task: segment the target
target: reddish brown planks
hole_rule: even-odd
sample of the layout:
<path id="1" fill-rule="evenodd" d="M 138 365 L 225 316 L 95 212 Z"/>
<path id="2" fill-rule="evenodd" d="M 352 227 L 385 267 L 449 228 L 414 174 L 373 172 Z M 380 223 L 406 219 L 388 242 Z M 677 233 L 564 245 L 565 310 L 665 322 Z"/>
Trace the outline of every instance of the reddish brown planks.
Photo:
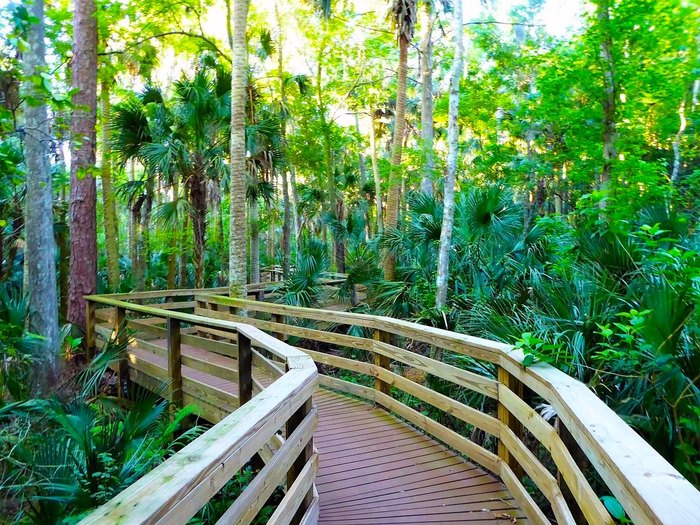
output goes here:
<path id="1" fill-rule="evenodd" d="M 317 484 L 321 506 L 319 525 L 372 525 L 397 524 L 488 523 L 492 525 L 510 523 L 513 518 L 524 521 L 511 496 L 499 481 L 422 433 L 383 410 L 333 392 L 321 391 L 316 397 L 320 423 L 314 440 L 320 454 L 320 466 Z"/>

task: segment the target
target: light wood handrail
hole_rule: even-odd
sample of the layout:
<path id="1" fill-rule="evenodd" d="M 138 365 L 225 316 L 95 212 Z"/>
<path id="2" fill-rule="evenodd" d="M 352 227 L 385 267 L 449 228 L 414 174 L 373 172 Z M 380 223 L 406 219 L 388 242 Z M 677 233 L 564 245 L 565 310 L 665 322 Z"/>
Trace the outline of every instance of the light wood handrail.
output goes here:
<path id="1" fill-rule="evenodd" d="M 501 440 L 505 452 L 494 463 L 491 455 L 471 457 L 500 476 L 533 522 L 541 522 L 543 517 L 507 462 L 527 468 L 538 487 L 549 501 L 561 524 L 572 522 L 574 518 L 563 498 L 556 480 L 549 475 L 536 458 L 524 450 L 516 428 L 522 425 L 535 436 L 549 452 L 586 520 L 590 523 L 613 523 L 610 517 L 584 477 L 562 440 L 549 424 L 512 389 L 515 384 L 525 385 L 553 406 L 559 418 L 613 494 L 636 524 L 669 524 L 688 523 L 700 516 L 700 492 L 678 472 L 585 385 L 545 362 L 523 367 L 524 353 L 509 345 L 388 317 L 313 309 L 223 297 L 215 294 L 197 294 L 198 301 L 276 315 L 337 325 L 349 325 L 425 343 L 495 365 L 500 371 L 494 395 L 503 411 L 500 430 L 508 436 Z M 323 378 L 322 383 L 381 404 L 420 427 L 420 418 L 409 412 L 386 392 L 385 384 L 401 388 L 384 362 L 364 363 L 362 372 L 377 379 L 377 389 L 372 389 L 332 378 Z M 368 344 L 343 334 L 320 335 L 321 330 L 251 319 L 250 323 L 273 332 L 333 343 L 374 352 L 393 351 L 390 358 L 401 361 L 401 352 L 411 353 L 388 343 L 380 337 Z M 433 435 L 458 449 L 462 442 L 432 422 Z M 309 352 L 317 361 L 341 368 L 358 370 L 353 365 Z M 435 375 L 445 378 L 438 370 L 443 364 L 420 355 L 423 365 L 432 361 Z M 229 314 L 199 309 L 198 313 L 225 319 Z M 432 404 L 442 409 L 447 406 L 444 399 L 436 398 Z"/>
<path id="2" fill-rule="evenodd" d="M 88 309 L 94 314 L 88 318 L 87 341 L 96 341 L 96 306 L 100 305 L 114 308 L 112 337 L 116 336 L 119 327 L 128 312 L 166 319 L 168 372 L 176 387 L 182 388 L 181 322 L 218 330 L 236 337 L 240 407 L 195 440 L 81 521 L 81 525 L 104 523 L 119 524 L 184 524 L 192 517 L 257 453 L 273 439 L 280 440 L 279 431 L 285 426 L 288 438 L 271 456 L 264 467 L 224 515 L 235 518 L 237 523 L 250 523 L 273 490 L 285 480 L 290 490 L 279 505 L 294 512 L 291 523 L 309 525 L 316 523 L 318 506 L 314 485 L 318 463 L 313 448 L 313 435 L 317 422 L 317 413 L 310 400 L 318 384 L 318 372 L 312 358 L 253 326 L 144 305 L 135 304 L 110 296 L 87 296 Z M 273 383 L 252 397 L 253 386 L 251 346 L 265 350 L 283 360 L 285 371 Z M 171 385 L 170 396 L 174 399 L 182 399 Z M 176 291 L 165 291 L 160 296 L 176 296 Z M 134 339 L 135 343 L 147 346 L 147 342 Z M 158 297 L 149 293 L 149 299 Z"/>

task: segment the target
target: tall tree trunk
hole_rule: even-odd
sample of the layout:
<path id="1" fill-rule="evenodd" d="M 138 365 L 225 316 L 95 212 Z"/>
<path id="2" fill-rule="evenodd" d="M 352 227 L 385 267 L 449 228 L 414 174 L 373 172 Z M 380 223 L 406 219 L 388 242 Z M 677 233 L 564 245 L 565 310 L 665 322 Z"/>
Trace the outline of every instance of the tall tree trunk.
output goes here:
<path id="1" fill-rule="evenodd" d="M 131 261 L 132 273 L 135 280 L 135 274 L 137 271 L 138 258 L 137 239 L 137 233 L 138 223 L 134 218 L 133 203 L 129 203 L 127 237 L 127 241 L 129 257 Z M 129 171 L 129 181 L 132 182 L 135 180 L 135 160 L 132 159 Z"/>
<path id="2" fill-rule="evenodd" d="M 168 264 L 167 285 L 168 289 L 173 289 L 176 287 L 177 267 L 177 244 L 178 238 L 176 234 L 176 227 L 169 237 L 169 244 L 168 248 L 169 252 L 168 259 Z M 176 177 L 171 186 L 173 196 L 171 201 L 176 203 L 179 196 L 179 182 Z"/>
<path id="3" fill-rule="evenodd" d="M 399 60 L 394 131 L 393 136 L 393 145 L 387 202 L 387 207 L 385 228 L 398 228 L 398 222 L 400 201 L 400 189 L 403 176 L 401 166 L 402 154 L 406 123 L 406 96 L 408 41 L 404 36 L 399 36 Z M 396 257 L 393 253 L 387 252 L 384 258 L 384 277 L 388 280 L 395 280 Z"/>
<path id="4" fill-rule="evenodd" d="M 206 226 L 207 200 L 205 179 L 198 165 L 187 180 L 187 184 L 190 202 L 192 207 L 191 217 L 193 230 L 193 260 L 195 272 L 195 288 L 204 288 L 205 282 L 204 268 L 205 264 L 204 256 L 205 248 Z"/>
<path id="5" fill-rule="evenodd" d="M 220 248 L 221 264 L 221 269 L 219 286 L 223 286 L 227 283 L 226 276 L 229 264 L 228 257 L 228 247 L 226 243 L 224 227 L 223 196 L 221 186 L 219 186 L 217 203 L 215 211 L 218 218 L 217 221 L 217 231 L 218 243 Z"/>
<path id="6" fill-rule="evenodd" d="M 297 256 L 301 249 L 301 219 L 298 212 L 299 204 L 299 200 L 296 185 L 296 174 L 294 166 L 290 166 L 289 175 L 290 173 L 290 187 L 292 211 L 296 249 Z"/>
<path id="7" fill-rule="evenodd" d="M 460 83 L 464 50 L 463 39 L 462 0 L 453 0 L 453 18 L 454 56 L 451 74 L 448 117 L 448 148 L 447 171 L 444 186 L 444 208 L 439 249 L 436 300 L 436 308 L 442 308 L 446 304 L 449 275 L 449 263 L 454 216 L 455 198 L 455 185 L 458 161 L 459 135 L 458 119 L 459 115 Z"/>
<path id="8" fill-rule="evenodd" d="M 602 103 L 603 109 L 603 165 L 601 173 L 600 190 L 606 190 L 611 180 L 613 165 L 616 154 L 616 84 L 614 68 L 612 35 L 610 25 L 610 0 L 597 0 L 597 19 L 600 26 L 601 35 L 600 52 L 604 70 L 604 94 Z"/>
<path id="9" fill-rule="evenodd" d="M 229 292 L 231 297 L 245 298 L 246 292 L 246 180 L 245 112 L 247 73 L 247 51 L 246 32 L 248 8 L 248 0 L 233 0 L 233 25 L 231 111 L 231 134 L 230 155 L 231 159 L 230 212 Z"/>
<path id="10" fill-rule="evenodd" d="M 49 132 L 47 109 L 43 95 L 30 79 L 26 84 L 26 94 L 41 102 L 27 105 L 25 111 L 25 151 L 27 171 L 26 201 L 27 205 L 25 258 L 28 272 L 26 294 L 28 298 L 29 330 L 42 337 L 40 359 L 34 363 L 33 389 L 36 393 L 45 394 L 55 385 L 59 372 L 58 306 L 56 275 L 52 185 L 49 158 Z M 28 30 L 29 49 L 24 54 L 25 73 L 28 78 L 41 74 L 45 65 L 45 54 L 44 5 L 43 0 L 34 0 L 29 8 L 36 20 Z"/>
<path id="11" fill-rule="evenodd" d="M 102 185 L 103 209 L 105 238 L 107 261 L 107 269 L 108 279 L 111 290 L 116 291 L 120 282 L 119 267 L 119 249 L 116 206 L 112 178 L 110 144 L 110 82 L 102 81 L 100 94 L 102 126 L 102 139 L 101 143 L 102 149 L 101 179 Z"/>
<path id="12" fill-rule="evenodd" d="M 144 196 L 140 195 L 135 199 L 131 205 L 131 209 L 132 243 L 131 249 L 132 265 L 132 275 L 135 289 L 142 292 L 145 282 L 145 267 L 143 263 L 143 254 L 142 213 L 144 200 Z"/>
<path id="13" fill-rule="evenodd" d="M 95 0 L 74 0 L 74 44 L 71 76 L 74 93 L 72 98 L 73 110 L 71 125 L 71 160 L 70 223 L 71 243 L 68 318 L 69 322 L 85 327 L 86 304 L 83 296 L 96 293 L 97 282 L 96 203 L 96 182 L 94 176 L 96 137 L 97 73 L 97 25 Z"/>
<path id="14" fill-rule="evenodd" d="M 256 283 L 260 282 L 260 243 L 259 220 L 259 205 L 257 199 L 249 203 L 249 215 L 250 237 L 250 283 Z M 268 246 L 274 241 L 268 237 Z"/>
<path id="15" fill-rule="evenodd" d="M 319 48 L 317 60 L 317 96 L 318 110 L 321 122 L 321 126 L 323 142 L 327 189 L 328 200 L 327 203 L 327 212 L 338 221 L 343 220 L 338 211 L 342 210 L 342 205 L 339 201 L 337 193 L 331 131 L 331 122 L 328 121 L 327 114 L 327 108 L 323 99 L 322 92 L 322 58 L 326 50 L 325 44 Z M 340 273 L 345 265 L 345 252 L 342 240 L 334 237 L 333 242 L 333 250 L 337 269 Z"/>
<path id="16" fill-rule="evenodd" d="M 423 31 L 420 44 L 421 60 L 420 72 L 421 78 L 421 141 L 424 163 L 420 191 L 431 196 L 433 192 L 432 182 L 434 170 L 434 159 L 433 144 L 434 138 L 433 109 L 432 48 L 432 3 L 427 1 L 423 4 Z"/>
<path id="17" fill-rule="evenodd" d="M 367 111 L 370 121 L 369 134 L 370 132 L 370 152 L 372 164 L 373 176 L 375 187 L 375 198 L 376 214 L 377 232 L 380 236 L 384 231 L 384 230 L 382 195 L 381 180 L 378 164 L 378 154 L 377 150 L 374 111 L 371 107 L 367 107 Z"/>
<path id="18" fill-rule="evenodd" d="M 283 277 L 285 280 L 289 277 L 291 261 L 291 244 L 290 240 L 291 226 L 291 206 L 289 188 L 288 171 L 284 166 L 281 171 L 282 186 L 284 213 L 283 220 L 282 243 L 283 259 L 282 263 Z M 283 56 L 284 34 L 278 3 L 275 1 L 275 12 L 279 34 L 278 51 L 278 77 L 280 85 L 280 99 L 282 112 L 281 127 L 281 140 L 283 151 L 286 150 L 286 119 L 284 115 L 287 103 L 286 90 L 284 78 L 284 60 Z"/>
<path id="19" fill-rule="evenodd" d="M 152 214 L 153 202 L 153 183 L 150 179 L 146 185 L 146 191 L 141 212 L 141 236 L 140 273 L 142 281 L 139 284 L 139 289 L 142 290 L 146 289 L 146 285 L 148 274 L 150 267 L 150 240 L 151 228 L 150 223 Z"/>
<path id="20" fill-rule="evenodd" d="M 179 280 L 178 284 L 180 288 L 186 288 L 188 285 L 188 276 L 187 265 L 189 249 L 188 243 L 189 221 L 189 215 L 185 215 L 183 222 L 181 240 L 179 267 Z"/>

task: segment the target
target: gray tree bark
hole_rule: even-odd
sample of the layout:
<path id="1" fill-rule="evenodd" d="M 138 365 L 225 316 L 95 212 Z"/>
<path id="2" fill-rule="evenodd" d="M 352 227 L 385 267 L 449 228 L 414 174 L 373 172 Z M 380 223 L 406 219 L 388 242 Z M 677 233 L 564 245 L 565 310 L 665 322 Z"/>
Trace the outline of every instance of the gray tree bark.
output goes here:
<path id="1" fill-rule="evenodd" d="M 421 86 L 421 139 L 424 163 L 420 191 L 429 195 L 433 195 L 434 154 L 433 149 L 434 136 L 433 101 L 432 54 L 433 50 L 432 41 L 432 10 L 430 2 L 423 2 L 422 33 L 420 46 L 421 60 L 420 66 Z"/>
<path id="2" fill-rule="evenodd" d="M 373 109 L 368 106 L 367 111 L 370 121 L 370 126 L 369 130 L 370 134 L 370 151 L 375 189 L 376 223 L 377 221 L 377 232 L 380 236 L 384 230 L 383 211 L 382 196 L 381 179 L 378 166 L 378 157 L 376 141 L 376 136 Z"/>
<path id="3" fill-rule="evenodd" d="M 34 0 L 28 8 L 37 21 L 28 31 L 29 50 L 24 54 L 25 73 L 30 80 L 25 83 L 25 152 L 27 169 L 26 212 L 26 242 L 25 255 L 27 275 L 27 285 L 25 292 L 28 298 L 29 316 L 28 322 L 30 331 L 43 337 L 41 359 L 35 363 L 33 379 L 35 393 L 45 394 L 55 385 L 59 369 L 58 305 L 55 258 L 56 248 L 54 237 L 52 189 L 49 158 L 51 142 L 45 98 L 30 78 L 43 72 L 45 65 L 45 47 L 44 0 Z"/>
<path id="4" fill-rule="evenodd" d="M 453 28 L 455 53 L 452 66 L 449 99 L 448 122 L 448 147 L 447 170 L 444 186 L 444 207 L 439 249 L 436 300 L 436 308 L 443 308 L 446 303 L 449 274 L 449 261 L 453 226 L 455 199 L 454 197 L 459 143 L 459 130 L 458 125 L 460 90 L 460 81 L 462 74 L 464 47 L 463 40 L 462 0 L 453 0 Z"/>

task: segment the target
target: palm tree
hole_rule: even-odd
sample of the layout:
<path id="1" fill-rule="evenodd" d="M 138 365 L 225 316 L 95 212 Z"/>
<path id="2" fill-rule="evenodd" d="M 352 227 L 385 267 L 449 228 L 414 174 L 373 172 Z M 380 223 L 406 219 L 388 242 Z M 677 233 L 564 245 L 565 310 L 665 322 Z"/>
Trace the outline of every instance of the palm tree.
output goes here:
<path id="1" fill-rule="evenodd" d="M 204 254 L 206 238 L 207 186 L 208 179 L 219 179 L 227 173 L 227 167 L 224 162 L 226 136 L 226 124 L 228 120 L 228 75 L 219 69 L 214 77 L 204 70 L 198 70 L 192 79 L 185 78 L 175 83 L 175 91 L 171 106 L 166 105 L 161 93 L 156 88 L 149 88 L 141 95 L 140 99 L 118 107 L 115 112 L 114 123 L 113 149 L 122 163 L 136 157 L 145 167 L 147 177 L 160 176 L 170 185 L 177 176 L 183 182 L 190 207 L 190 215 L 193 231 L 193 258 L 195 270 L 195 287 L 204 287 Z"/>
<path id="2" fill-rule="evenodd" d="M 230 137 L 231 178 L 230 187 L 230 201 L 229 292 L 231 296 L 245 298 L 246 268 L 246 153 L 245 126 L 246 90 L 248 73 L 247 68 L 247 50 L 246 31 L 249 0 L 233 0 L 233 31 L 230 39 L 232 50 Z"/>
<path id="3" fill-rule="evenodd" d="M 398 222 L 400 191 L 402 175 L 401 170 L 402 150 L 406 124 L 406 99 L 408 47 L 413 37 L 416 23 L 416 0 L 393 0 L 391 11 L 396 28 L 399 47 L 399 56 L 394 133 L 387 202 L 386 223 L 386 228 L 397 228 Z M 395 276 L 396 261 L 395 257 L 391 252 L 387 252 L 384 261 L 384 271 L 386 280 L 393 280 Z"/>

